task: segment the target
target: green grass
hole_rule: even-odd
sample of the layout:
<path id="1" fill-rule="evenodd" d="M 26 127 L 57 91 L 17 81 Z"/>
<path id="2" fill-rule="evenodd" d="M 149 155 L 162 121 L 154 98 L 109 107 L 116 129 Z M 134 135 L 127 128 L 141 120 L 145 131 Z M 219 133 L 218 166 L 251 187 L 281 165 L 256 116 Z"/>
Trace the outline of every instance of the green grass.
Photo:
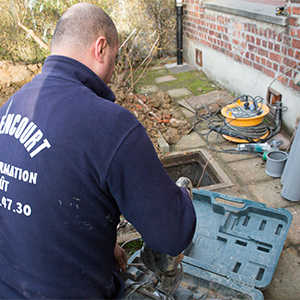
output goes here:
<path id="1" fill-rule="evenodd" d="M 161 90 L 165 91 L 178 88 L 185 87 L 189 89 L 195 96 L 199 95 L 213 91 L 219 88 L 211 81 L 200 71 L 197 70 L 186 72 L 174 74 L 164 67 L 163 69 L 146 71 L 140 79 L 135 86 L 135 90 L 138 92 L 142 86 L 153 85 L 158 86 Z M 166 76 L 167 75 L 171 75 L 176 76 L 177 80 L 167 82 L 159 83 L 155 83 L 155 79 L 162 76 Z M 142 74 L 137 72 L 134 76 L 135 80 Z"/>

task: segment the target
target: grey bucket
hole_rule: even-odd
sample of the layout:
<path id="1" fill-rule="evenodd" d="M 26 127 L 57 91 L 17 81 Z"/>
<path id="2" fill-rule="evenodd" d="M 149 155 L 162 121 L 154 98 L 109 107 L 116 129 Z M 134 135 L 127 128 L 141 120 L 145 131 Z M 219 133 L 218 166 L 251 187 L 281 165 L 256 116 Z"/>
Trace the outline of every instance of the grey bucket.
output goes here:
<path id="1" fill-rule="evenodd" d="M 266 167 L 266 171 L 265 169 L 266 174 L 272 177 L 281 177 L 281 176 L 283 172 L 288 155 L 286 152 L 279 150 L 275 150 L 267 153 L 267 158 Z"/>

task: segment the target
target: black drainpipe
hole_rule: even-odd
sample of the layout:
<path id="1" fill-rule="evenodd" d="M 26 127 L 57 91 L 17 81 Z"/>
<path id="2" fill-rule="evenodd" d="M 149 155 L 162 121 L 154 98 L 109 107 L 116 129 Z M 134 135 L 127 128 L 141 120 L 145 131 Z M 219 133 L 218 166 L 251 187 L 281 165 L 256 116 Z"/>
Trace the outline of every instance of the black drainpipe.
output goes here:
<path id="1" fill-rule="evenodd" d="M 176 0 L 177 19 L 177 63 L 178 65 L 182 65 L 182 55 L 183 51 L 182 40 L 182 12 L 183 0 Z"/>

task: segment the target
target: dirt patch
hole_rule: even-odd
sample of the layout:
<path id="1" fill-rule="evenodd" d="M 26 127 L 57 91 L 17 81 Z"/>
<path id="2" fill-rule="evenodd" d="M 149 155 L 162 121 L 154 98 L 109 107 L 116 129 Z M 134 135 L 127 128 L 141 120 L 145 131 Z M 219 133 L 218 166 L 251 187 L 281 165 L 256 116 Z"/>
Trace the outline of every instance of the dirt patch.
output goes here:
<path id="1" fill-rule="evenodd" d="M 28 65 L 20 63 L 16 64 L 8 61 L 0 61 L 0 107 L 17 91 L 25 84 L 31 81 L 34 76 L 41 72 L 42 64 Z"/>

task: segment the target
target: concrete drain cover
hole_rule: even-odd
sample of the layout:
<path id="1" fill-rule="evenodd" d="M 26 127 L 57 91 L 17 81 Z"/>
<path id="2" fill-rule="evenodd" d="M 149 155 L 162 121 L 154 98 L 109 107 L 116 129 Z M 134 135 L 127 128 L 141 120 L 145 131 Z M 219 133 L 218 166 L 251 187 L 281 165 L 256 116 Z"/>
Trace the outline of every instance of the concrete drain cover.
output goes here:
<path id="1" fill-rule="evenodd" d="M 212 190 L 232 186 L 233 184 L 229 178 L 216 162 L 214 159 L 210 158 L 208 152 L 203 149 L 199 150 L 193 151 L 186 151 L 182 153 L 176 153 L 165 156 L 160 159 L 166 171 L 170 176 L 175 183 L 179 177 L 188 177 L 192 182 L 194 188 L 200 187 L 204 187 L 208 190 Z"/>

